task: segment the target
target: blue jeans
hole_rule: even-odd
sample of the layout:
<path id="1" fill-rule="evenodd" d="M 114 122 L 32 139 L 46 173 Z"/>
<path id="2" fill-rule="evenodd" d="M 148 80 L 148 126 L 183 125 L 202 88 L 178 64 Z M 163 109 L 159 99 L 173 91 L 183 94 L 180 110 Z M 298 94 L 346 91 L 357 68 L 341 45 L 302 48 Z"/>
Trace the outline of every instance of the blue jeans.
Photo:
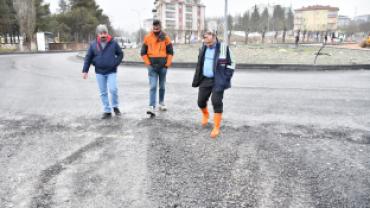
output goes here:
<path id="1" fill-rule="evenodd" d="M 159 103 L 163 102 L 164 101 L 165 91 L 166 76 L 167 72 L 167 68 L 163 68 L 156 72 L 152 66 L 149 66 L 148 69 L 148 73 L 150 88 L 150 97 L 149 106 L 151 106 L 155 107 L 156 105 L 156 96 L 158 79 L 159 77 Z"/>
<path id="2" fill-rule="evenodd" d="M 100 74 L 96 74 L 96 76 L 99 88 L 104 109 L 104 112 L 109 113 L 111 112 L 111 110 L 109 102 L 107 89 L 107 85 L 108 83 L 109 90 L 111 97 L 112 108 L 118 108 L 119 106 L 118 94 L 117 83 L 117 78 L 116 73 L 109 73 L 111 74 L 104 75 Z"/>

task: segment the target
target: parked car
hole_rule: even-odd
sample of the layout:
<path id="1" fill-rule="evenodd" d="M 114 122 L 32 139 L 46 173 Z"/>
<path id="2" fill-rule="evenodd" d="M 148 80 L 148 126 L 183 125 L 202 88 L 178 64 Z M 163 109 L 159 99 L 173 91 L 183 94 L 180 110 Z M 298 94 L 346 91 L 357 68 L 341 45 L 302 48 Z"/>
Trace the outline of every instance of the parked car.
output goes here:
<path id="1" fill-rule="evenodd" d="M 119 44 L 122 49 L 131 49 L 133 47 L 134 43 L 131 43 L 131 42 L 128 38 L 124 37 L 116 37 L 114 38 L 117 43 Z"/>

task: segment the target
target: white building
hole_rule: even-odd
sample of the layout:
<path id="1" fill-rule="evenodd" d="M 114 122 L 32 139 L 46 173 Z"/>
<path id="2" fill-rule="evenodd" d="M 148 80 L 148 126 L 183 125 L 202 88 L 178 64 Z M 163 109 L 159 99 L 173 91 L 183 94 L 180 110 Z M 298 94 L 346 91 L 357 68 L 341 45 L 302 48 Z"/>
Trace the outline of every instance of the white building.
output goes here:
<path id="1" fill-rule="evenodd" d="M 362 20 L 366 22 L 369 20 L 370 16 L 370 14 L 367 14 L 363 15 L 356 16 L 352 19 L 355 21 L 360 20 Z"/>
<path id="2" fill-rule="evenodd" d="M 192 40 L 196 39 L 197 40 L 201 40 L 201 35 L 204 30 L 205 26 L 205 6 L 201 2 L 201 0 L 155 0 L 154 5 L 154 18 L 159 19 L 162 23 L 163 29 L 169 33 L 168 35 L 171 37 L 173 33 L 176 33 L 176 39 L 171 41 L 178 43 L 185 43 L 185 36 L 189 36 Z"/>
<path id="3" fill-rule="evenodd" d="M 351 20 L 348 16 L 342 15 L 338 15 L 338 26 L 339 26 L 341 27 L 350 25 L 351 21 Z"/>

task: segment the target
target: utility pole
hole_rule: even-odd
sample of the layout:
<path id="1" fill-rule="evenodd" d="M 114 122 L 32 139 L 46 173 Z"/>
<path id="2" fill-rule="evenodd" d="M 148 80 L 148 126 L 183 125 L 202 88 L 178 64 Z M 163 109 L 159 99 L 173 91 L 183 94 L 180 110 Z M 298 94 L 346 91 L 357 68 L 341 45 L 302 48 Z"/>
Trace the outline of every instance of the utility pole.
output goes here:
<path id="1" fill-rule="evenodd" d="M 132 10 L 133 11 L 137 12 L 139 15 L 139 20 L 140 32 L 139 30 L 140 34 L 140 43 L 142 39 L 141 38 L 141 26 L 140 13 L 146 9 L 144 9 L 140 11 Z"/>
<path id="2" fill-rule="evenodd" d="M 224 27 L 224 43 L 228 42 L 227 41 L 228 25 L 228 15 L 227 17 L 228 13 L 228 0 L 225 0 L 225 12 Z"/>

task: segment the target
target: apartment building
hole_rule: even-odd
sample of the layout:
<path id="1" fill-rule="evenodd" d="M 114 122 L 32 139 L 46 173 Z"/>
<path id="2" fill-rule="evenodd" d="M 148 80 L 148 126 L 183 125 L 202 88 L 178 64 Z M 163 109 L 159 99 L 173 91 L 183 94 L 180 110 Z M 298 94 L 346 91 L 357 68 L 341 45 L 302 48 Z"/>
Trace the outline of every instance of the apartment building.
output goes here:
<path id="1" fill-rule="evenodd" d="M 351 21 L 351 20 L 348 16 L 342 15 L 338 15 L 338 27 L 344 27 L 350 25 Z"/>
<path id="2" fill-rule="evenodd" d="M 171 41 L 178 43 L 185 43 L 185 36 L 189 36 L 191 40 L 201 40 L 201 35 L 205 28 L 205 5 L 201 3 L 201 0 L 155 0 L 154 5 L 153 13 L 153 17 L 161 20 L 163 29 L 169 33 L 170 37 L 175 33 L 176 33 L 176 39 Z"/>
<path id="3" fill-rule="evenodd" d="M 370 21 L 370 14 L 367 14 L 363 15 L 356 16 L 352 19 L 355 21 L 361 20 L 366 22 L 369 21 Z"/>
<path id="4" fill-rule="evenodd" d="M 295 14 L 294 23 L 294 30 L 296 31 L 300 30 L 317 31 L 336 30 L 338 27 L 338 14 L 339 8 L 337 7 L 315 5 L 313 6 L 303 7 L 299 9 L 294 10 Z"/>

